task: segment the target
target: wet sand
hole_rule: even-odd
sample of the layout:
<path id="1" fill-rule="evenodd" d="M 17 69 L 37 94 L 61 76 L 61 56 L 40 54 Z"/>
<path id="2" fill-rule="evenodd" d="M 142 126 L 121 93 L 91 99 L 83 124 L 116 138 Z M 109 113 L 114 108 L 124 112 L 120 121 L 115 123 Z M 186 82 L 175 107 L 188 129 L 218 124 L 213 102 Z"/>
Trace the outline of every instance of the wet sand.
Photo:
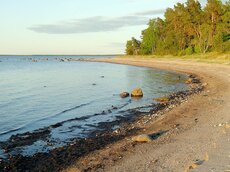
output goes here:
<path id="1" fill-rule="evenodd" d="M 132 136 L 128 136 L 101 149 L 90 153 L 76 160 L 75 164 L 62 171 L 117 171 L 177 171 L 226 171 L 230 170 L 229 162 L 230 152 L 230 70 L 230 65 L 209 64 L 191 61 L 171 60 L 147 59 L 115 58 L 113 59 L 97 59 L 96 61 L 157 68 L 198 75 L 205 87 L 203 91 L 199 94 L 194 94 L 172 109 L 167 109 L 159 113 L 156 119 L 151 118 L 143 122 L 139 122 L 140 131 L 136 131 L 135 134 L 150 134 L 155 136 L 152 142 L 146 143 L 136 143 L 131 140 Z"/>

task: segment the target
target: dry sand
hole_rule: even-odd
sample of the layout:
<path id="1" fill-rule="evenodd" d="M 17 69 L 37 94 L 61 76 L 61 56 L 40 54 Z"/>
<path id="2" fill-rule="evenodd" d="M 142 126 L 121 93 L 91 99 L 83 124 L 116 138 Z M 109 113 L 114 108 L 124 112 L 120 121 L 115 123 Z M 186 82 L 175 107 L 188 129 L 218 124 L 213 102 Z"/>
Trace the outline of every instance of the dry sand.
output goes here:
<path id="1" fill-rule="evenodd" d="M 204 90 L 201 94 L 191 96 L 187 101 L 167 112 L 160 118 L 156 121 L 153 121 L 143 126 L 145 132 L 139 134 L 150 134 L 162 131 L 169 131 L 153 141 L 148 143 L 133 143 L 130 138 L 125 139 L 109 146 L 101 150 L 96 151 L 78 160 L 75 165 L 63 171 L 80 171 L 84 170 L 93 171 L 130 172 L 145 172 L 149 171 L 158 172 L 172 171 L 179 172 L 191 171 L 212 172 L 226 172 L 230 171 L 230 65 L 211 64 L 188 61 L 173 60 L 141 59 L 116 58 L 112 59 L 100 59 L 96 61 L 150 67 L 175 71 L 185 73 L 190 73 L 198 75 L 201 79 L 203 83 L 208 83 Z"/>

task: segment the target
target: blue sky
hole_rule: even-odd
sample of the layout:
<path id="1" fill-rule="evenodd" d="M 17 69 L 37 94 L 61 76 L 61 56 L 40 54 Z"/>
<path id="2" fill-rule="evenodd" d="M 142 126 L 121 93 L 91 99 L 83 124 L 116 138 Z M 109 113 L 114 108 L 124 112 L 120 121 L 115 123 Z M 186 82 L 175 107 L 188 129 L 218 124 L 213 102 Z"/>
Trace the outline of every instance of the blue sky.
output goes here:
<path id="1" fill-rule="evenodd" d="M 129 39 L 133 36 L 139 38 L 141 31 L 146 28 L 146 24 L 150 18 L 162 17 L 164 10 L 168 7 L 172 7 L 178 0 L 113 0 L 62 0 L 0 0 L 0 19 L 1 23 L 0 32 L 0 54 L 80 54 L 113 54 L 124 53 L 125 44 L 127 39 Z M 184 2 L 183 0 L 179 2 Z"/>

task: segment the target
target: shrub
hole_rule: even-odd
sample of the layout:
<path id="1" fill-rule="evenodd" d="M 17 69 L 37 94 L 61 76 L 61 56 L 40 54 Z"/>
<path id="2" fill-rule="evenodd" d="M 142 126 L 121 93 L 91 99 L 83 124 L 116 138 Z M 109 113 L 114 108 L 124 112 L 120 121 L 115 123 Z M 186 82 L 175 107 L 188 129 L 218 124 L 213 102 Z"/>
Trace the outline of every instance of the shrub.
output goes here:
<path id="1" fill-rule="evenodd" d="M 185 49 L 185 54 L 188 55 L 192 55 L 194 52 L 192 47 L 189 47 Z"/>

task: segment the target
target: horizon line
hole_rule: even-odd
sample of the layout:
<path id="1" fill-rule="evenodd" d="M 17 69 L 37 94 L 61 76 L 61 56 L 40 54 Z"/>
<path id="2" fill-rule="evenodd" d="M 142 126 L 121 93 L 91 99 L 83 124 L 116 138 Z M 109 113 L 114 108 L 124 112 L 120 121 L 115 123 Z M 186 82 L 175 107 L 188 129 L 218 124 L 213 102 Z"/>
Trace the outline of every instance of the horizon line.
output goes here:
<path id="1" fill-rule="evenodd" d="M 0 54 L 0 56 L 113 56 L 124 55 L 126 54 Z"/>

